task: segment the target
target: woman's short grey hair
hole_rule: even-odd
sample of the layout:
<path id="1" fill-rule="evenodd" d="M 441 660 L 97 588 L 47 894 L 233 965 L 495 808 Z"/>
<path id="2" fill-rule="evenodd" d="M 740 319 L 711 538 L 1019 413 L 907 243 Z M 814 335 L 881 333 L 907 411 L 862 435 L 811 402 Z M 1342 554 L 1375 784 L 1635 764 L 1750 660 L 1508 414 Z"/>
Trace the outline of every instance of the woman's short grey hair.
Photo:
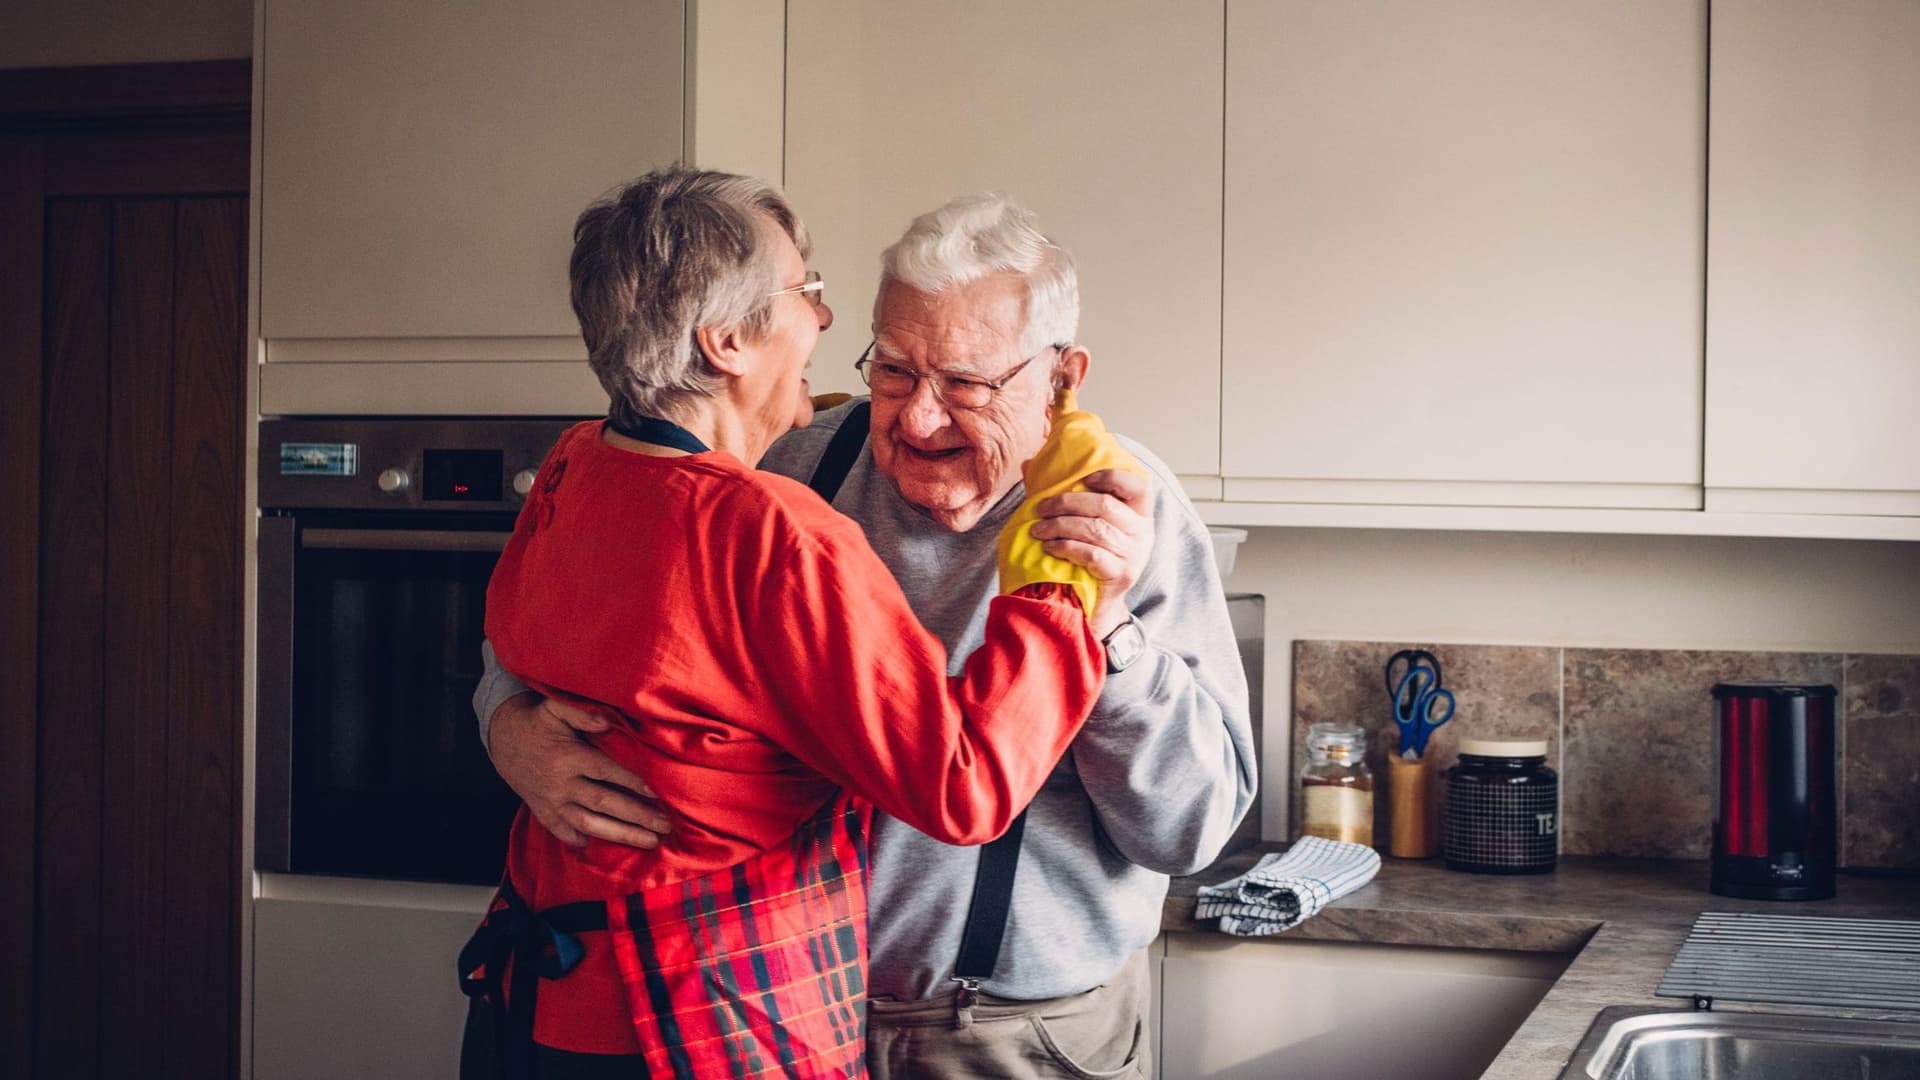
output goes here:
<path id="1" fill-rule="evenodd" d="M 709 365 L 695 339 L 696 328 L 739 329 L 751 340 L 768 332 L 773 308 L 769 294 L 780 288 L 762 219 L 769 217 L 789 235 L 804 257 L 811 247 L 805 228 L 779 190 L 752 177 L 675 166 L 648 173 L 589 206 L 576 220 L 569 271 L 572 301 L 593 370 L 610 398 L 613 419 L 629 421 L 636 415 L 683 420 L 692 400 L 714 395 L 723 377 Z"/>
<path id="2" fill-rule="evenodd" d="M 1020 274 L 1027 286 L 1026 320 L 1020 344 L 1023 356 L 1030 356 L 1050 345 L 1072 343 L 1076 340 L 1079 306 L 1076 271 L 1070 254 L 1039 231 L 1032 212 L 997 193 L 958 196 L 942 207 L 915 219 L 902 237 L 882 253 L 881 297 L 889 283 L 898 282 L 930 295 L 998 273 Z M 875 318 L 878 322 L 880 300 L 876 298 Z"/>

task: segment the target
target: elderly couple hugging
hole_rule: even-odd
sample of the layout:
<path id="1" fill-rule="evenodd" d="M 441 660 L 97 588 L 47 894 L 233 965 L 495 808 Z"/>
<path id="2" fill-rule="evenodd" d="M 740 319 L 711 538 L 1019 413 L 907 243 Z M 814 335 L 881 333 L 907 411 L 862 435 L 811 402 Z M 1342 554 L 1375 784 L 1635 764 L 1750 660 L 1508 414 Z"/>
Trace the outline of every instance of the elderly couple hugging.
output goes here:
<path id="1" fill-rule="evenodd" d="M 1014 527 L 1097 584 L 1097 596 L 1045 580 L 1002 591 L 997 538 L 1027 499 L 1022 470 L 1046 442 L 1055 398 L 1086 380 L 1092 357 L 1077 341 L 1078 285 L 1071 258 L 1002 197 L 964 197 L 920 218 L 885 253 L 870 343 L 857 365 L 872 395 L 816 414 L 804 372 L 833 319 L 802 222 L 779 192 L 752 178 L 677 168 L 651 173 L 585 210 L 576 224 L 570 288 L 593 368 L 612 400 L 609 417 L 570 429 L 544 463 L 488 590 L 488 674 L 474 700 L 496 768 L 523 798 L 494 908 L 461 956 L 462 987 L 473 997 L 462 1076 L 1147 1076 L 1147 945 L 1155 938 L 1169 877 L 1207 865 L 1250 805 L 1256 781 L 1245 683 L 1204 526 L 1163 463 L 1132 442 L 1140 471 L 1097 470 L 1073 491 L 1038 500 Z"/>

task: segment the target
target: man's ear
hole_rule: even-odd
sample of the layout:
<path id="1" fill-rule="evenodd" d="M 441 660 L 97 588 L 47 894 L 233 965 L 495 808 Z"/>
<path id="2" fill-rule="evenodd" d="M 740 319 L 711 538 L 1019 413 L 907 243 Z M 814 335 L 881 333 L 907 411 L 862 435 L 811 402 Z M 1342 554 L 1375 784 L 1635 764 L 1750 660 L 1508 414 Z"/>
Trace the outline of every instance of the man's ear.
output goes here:
<path id="1" fill-rule="evenodd" d="M 695 329 L 695 341 L 712 367 L 726 375 L 737 377 L 746 375 L 749 369 L 748 356 L 748 342 L 739 327 L 719 328 L 702 326 Z"/>
<path id="2" fill-rule="evenodd" d="M 1091 362 L 1091 353 L 1084 347 L 1076 344 L 1063 349 L 1055 368 L 1055 383 L 1057 388 L 1078 390 L 1087 377 Z"/>

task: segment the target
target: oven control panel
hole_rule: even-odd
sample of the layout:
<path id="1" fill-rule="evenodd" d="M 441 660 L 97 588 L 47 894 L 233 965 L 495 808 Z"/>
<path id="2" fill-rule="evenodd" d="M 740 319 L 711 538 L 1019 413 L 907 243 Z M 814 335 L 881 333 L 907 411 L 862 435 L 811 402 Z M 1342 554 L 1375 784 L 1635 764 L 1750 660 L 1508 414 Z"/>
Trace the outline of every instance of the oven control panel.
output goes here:
<path id="1" fill-rule="evenodd" d="M 367 509 L 516 510 L 532 489 L 540 462 L 573 420 L 318 418 L 263 421 L 260 428 L 259 505 L 264 509 Z"/>

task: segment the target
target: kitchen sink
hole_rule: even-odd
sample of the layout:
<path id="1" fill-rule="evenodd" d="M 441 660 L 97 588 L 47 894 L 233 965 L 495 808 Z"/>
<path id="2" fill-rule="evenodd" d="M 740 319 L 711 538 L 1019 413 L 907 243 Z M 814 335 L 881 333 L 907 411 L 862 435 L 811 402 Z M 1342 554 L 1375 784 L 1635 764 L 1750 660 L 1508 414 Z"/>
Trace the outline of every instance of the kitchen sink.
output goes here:
<path id="1" fill-rule="evenodd" d="M 1920 1022 L 1913 1022 L 1751 1012 L 1673 1011 L 1613 1006 L 1601 1011 L 1559 1080 L 1782 1080 L 1787 1077 L 1821 1080 L 1920 1080 Z"/>

